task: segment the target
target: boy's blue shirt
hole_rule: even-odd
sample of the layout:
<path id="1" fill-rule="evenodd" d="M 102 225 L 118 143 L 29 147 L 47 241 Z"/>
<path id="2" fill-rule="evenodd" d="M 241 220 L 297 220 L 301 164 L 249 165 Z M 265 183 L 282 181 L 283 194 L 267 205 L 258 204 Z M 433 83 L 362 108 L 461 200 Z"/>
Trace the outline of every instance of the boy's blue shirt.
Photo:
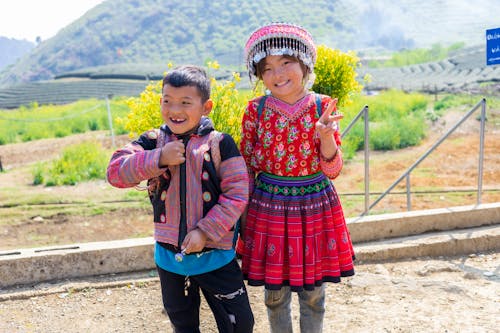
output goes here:
<path id="1" fill-rule="evenodd" d="M 183 256 L 183 260 L 179 263 L 175 258 L 175 253 L 167 249 L 166 249 L 157 243 L 155 245 L 155 263 L 161 268 L 167 271 L 181 275 L 188 276 L 196 275 L 206 273 L 217 269 L 224 266 L 233 260 L 235 256 L 235 250 L 233 249 L 228 250 L 214 249 L 209 251 L 192 254 L 187 254 Z"/>

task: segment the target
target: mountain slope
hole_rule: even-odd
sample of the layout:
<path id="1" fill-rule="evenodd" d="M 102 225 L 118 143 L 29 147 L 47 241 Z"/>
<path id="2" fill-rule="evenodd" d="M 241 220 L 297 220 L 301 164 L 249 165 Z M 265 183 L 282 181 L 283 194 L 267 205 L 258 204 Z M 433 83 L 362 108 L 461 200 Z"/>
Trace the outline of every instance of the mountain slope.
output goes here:
<path id="1" fill-rule="evenodd" d="M 58 74 L 80 68 L 119 63 L 162 63 L 166 65 L 169 61 L 176 63 L 191 63 L 202 64 L 207 59 L 215 59 L 226 65 L 241 65 L 243 45 L 246 37 L 261 24 L 272 21 L 290 21 L 299 22 L 327 35 L 323 27 L 328 19 L 331 24 L 343 25 L 341 19 L 335 17 L 336 13 L 334 2 L 326 0 L 284 1 L 267 3 L 261 0 L 254 1 L 210 0 L 185 1 L 181 0 L 145 0 L 140 2 L 135 0 L 108 0 L 88 12 L 82 17 L 58 33 L 55 37 L 43 42 L 30 54 L 19 61 L 14 68 L 0 77 L 0 85 L 10 85 L 22 82 L 49 79 Z M 329 36 L 333 39 L 341 33 L 336 33 Z M 311 8 L 303 14 L 303 7 Z M 328 8 L 328 16 L 321 10 Z"/>
<path id="2" fill-rule="evenodd" d="M 0 36 L 0 70 L 16 62 L 17 59 L 31 51 L 35 46 L 34 44 L 28 41 L 24 40 L 18 40 L 4 37 Z"/>
<path id="3" fill-rule="evenodd" d="M 88 67 L 125 63 L 142 64 L 192 63 L 202 64 L 208 59 L 218 60 L 223 65 L 241 68 L 242 64 L 243 44 L 250 33 L 260 25 L 274 21 L 284 21 L 298 23 L 310 30 L 318 43 L 343 50 L 354 49 L 379 48 L 397 51 L 402 48 L 423 47 L 439 42 L 446 44 L 461 41 L 476 45 L 484 42 L 484 30 L 498 25 L 498 19 L 492 9 L 499 0 L 476 0 L 473 5 L 450 0 L 427 1 L 401 0 L 397 5 L 388 0 L 376 0 L 368 2 L 360 0 L 258 0 L 189 0 L 107 0 L 59 32 L 55 37 L 43 42 L 9 69 L 0 74 L 0 87 L 10 86 L 18 83 L 50 79 L 59 74 Z"/>

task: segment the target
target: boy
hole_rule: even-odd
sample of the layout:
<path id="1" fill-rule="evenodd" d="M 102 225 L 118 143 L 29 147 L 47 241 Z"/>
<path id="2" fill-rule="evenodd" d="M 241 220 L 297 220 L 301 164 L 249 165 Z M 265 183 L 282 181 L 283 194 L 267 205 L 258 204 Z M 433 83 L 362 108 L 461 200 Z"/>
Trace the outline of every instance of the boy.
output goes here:
<path id="1" fill-rule="evenodd" d="M 107 172 L 108 181 L 115 187 L 130 187 L 138 185 L 142 181 L 148 179 L 148 189 L 154 212 L 155 260 L 161 284 L 163 303 L 175 332 L 199 332 L 200 288 L 212 310 L 220 332 L 252 332 L 254 321 L 240 268 L 235 258 L 233 243 L 236 222 L 245 208 L 248 197 L 248 176 L 244 160 L 231 136 L 214 131 L 213 125 L 208 116 L 214 103 L 210 100 L 210 82 L 204 70 L 195 66 L 181 66 L 168 73 L 162 81 L 161 113 L 164 122 L 159 131 L 149 131 L 113 154 Z"/>

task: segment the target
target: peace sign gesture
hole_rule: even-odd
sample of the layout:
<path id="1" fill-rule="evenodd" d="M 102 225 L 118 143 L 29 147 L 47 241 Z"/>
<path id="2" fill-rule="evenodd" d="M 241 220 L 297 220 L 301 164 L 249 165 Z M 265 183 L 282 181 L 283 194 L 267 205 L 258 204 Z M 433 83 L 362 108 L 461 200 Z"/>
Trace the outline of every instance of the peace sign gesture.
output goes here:
<path id="1" fill-rule="evenodd" d="M 343 118 L 343 114 L 335 112 L 337 111 L 336 105 L 339 99 L 335 98 L 329 104 L 325 111 L 318 120 L 315 125 L 317 131 L 320 137 L 324 137 L 331 136 L 338 128 L 338 121 Z"/>

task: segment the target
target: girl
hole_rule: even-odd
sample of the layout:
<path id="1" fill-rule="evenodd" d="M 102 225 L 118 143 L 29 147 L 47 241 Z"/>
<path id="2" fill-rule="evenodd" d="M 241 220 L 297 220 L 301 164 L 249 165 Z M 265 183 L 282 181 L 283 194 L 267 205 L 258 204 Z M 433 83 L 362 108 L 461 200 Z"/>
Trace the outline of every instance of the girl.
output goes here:
<path id="1" fill-rule="evenodd" d="M 265 286 L 265 302 L 272 332 L 292 332 L 290 301 L 292 292 L 298 292 L 300 308 L 300 326 L 302 332 L 321 332 L 325 306 L 325 282 L 339 282 L 341 277 L 354 275 L 353 265 L 354 253 L 338 196 L 330 180 L 337 177 L 343 165 L 337 122 L 343 117 L 339 114 L 332 114 L 336 109 L 336 100 L 308 91 L 306 86 L 313 71 L 316 55 L 316 49 L 310 34 L 300 26 L 290 24 L 274 23 L 256 30 L 250 37 L 245 46 L 245 58 L 250 77 L 262 80 L 270 94 L 249 101 L 242 120 L 242 137 L 240 149 L 250 172 L 250 197 L 243 236 L 242 267 L 245 278 L 251 286 Z"/>

